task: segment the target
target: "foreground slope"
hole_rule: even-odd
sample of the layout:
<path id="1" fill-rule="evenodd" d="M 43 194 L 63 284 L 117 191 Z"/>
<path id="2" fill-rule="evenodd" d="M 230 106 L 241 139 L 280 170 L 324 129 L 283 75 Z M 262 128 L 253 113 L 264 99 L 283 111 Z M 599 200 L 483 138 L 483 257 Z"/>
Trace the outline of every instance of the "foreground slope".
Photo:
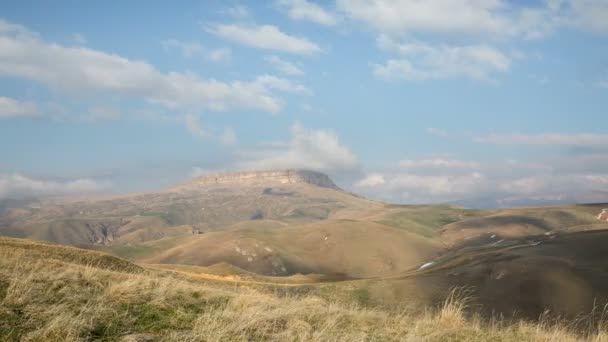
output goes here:
<path id="1" fill-rule="evenodd" d="M 94 340 L 117 341 L 317 341 L 372 340 L 391 341 L 405 340 L 444 341 L 448 340 L 469 341 L 579 341 L 584 335 L 588 340 L 603 341 L 608 337 L 604 331 L 592 329 L 574 332 L 564 326 L 541 323 L 496 322 L 489 324 L 475 316 L 467 318 L 463 303 L 452 299 L 437 309 L 425 310 L 394 310 L 361 306 L 361 296 L 356 291 L 352 297 L 342 297 L 341 301 L 334 300 L 334 295 L 322 286 L 287 287 L 250 285 L 241 287 L 225 286 L 219 281 L 210 282 L 166 272 L 133 268 L 116 268 L 104 263 L 84 266 L 80 261 L 100 257 L 99 253 L 70 248 L 71 259 L 65 257 L 65 248 L 36 242 L 11 239 L 0 239 L 4 246 L 0 250 L 0 341 L 73 341 Z M 34 252 L 38 247 L 45 250 L 44 257 Z M 342 287 L 339 292 L 342 296 L 348 291 L 348 287 Z M 24 249 L 25 244 L 33 248 Z"/>
<path id="2" fill-rule="evenodd" d="M 425 297 L 427 302 L 439 302 L 445 299 L 445 293 L 454 288 L 464 288 L 471 297 L 471 305 L 477 306 L 487 315 L 498 315 L 522 317 L 536 319 L 544 314 L 571 319 L 585 316 L 589 321 L 592 311 L 603 316 L 608 299 L 608 230 L 594 230 L 580 232 L 533 236 L 522 238 L 500 240 L 481 245 L 453 250 L 400 276 L 371 282 L 369 290 L 381 297 L 388 296 L 381 300 L 391 302 L 398 301 L 414 294 Z"/>

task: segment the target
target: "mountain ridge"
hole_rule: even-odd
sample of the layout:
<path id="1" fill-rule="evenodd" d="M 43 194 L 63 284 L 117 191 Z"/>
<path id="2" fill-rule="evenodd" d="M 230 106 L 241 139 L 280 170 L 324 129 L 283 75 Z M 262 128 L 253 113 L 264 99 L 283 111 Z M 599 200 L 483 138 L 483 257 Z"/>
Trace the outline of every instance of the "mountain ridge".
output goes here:
<path id="1" fill-rule="evenodd" d="M 237 185 L 241 184 L 246 185 L 254 185 L 266 183 L 293 184 L 299 184 L 303 183 L 336 190 L 344 191 L 337 186 L 329 176 L 321 172 L 305 169 L 287 169 L 283 170 L 278 169 L 274 170 L 247 171 L 235 172 L 215 173 L 197 177 L 171 188 L 173 190 L 180 190 L 186 188 L 225 184 Z"/>

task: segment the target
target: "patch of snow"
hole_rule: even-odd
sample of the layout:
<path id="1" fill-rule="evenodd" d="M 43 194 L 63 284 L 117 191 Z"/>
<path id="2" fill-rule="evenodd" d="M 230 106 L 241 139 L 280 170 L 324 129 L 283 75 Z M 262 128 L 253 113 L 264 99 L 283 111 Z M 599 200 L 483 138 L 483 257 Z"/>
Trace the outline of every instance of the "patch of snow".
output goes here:
<path id="1" fill-rule="evenodd" d="M 435 263 L 431 261 L 432 262 L 428 262 L 420 266 L 418 270 L 421 270 L 433 265 Z"/>
<path id="2" fill-rule="evenodd" d="M 491 246 L 495 246 L 504 241 L 504 239 L 502 239 L 500 240 L 495 242 L 490 245 Z"/>
<path id="3" fill-rule="evenodd" d="M 489 237 L 492 239 L 496 238 L 496 236 L 498 235 L 494 234 Z"/>

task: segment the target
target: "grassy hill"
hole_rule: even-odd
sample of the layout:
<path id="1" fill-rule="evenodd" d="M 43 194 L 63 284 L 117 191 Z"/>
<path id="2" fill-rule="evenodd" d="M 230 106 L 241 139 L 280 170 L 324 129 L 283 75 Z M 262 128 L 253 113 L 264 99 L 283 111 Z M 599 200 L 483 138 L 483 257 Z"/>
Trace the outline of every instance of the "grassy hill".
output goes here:
<path id="1" fill-rule="evenodd" d="M 410 267 L 437 255 L 442 248 L 439 243 L 410 233 L 377 223 L 348 220 L 326 220 L 321 222 L 293 227 L 245 227 L 195 236 L 161 252 L 137 260 L 150 263 L 185 264 L 207 266 L 221 262 L 226 262 L 247 270 L 264 275 L 292 275 L 298 273 L 342 274 L 346 277 L 353 278 L 396 274 Z"/>
<path id="2" fill-rule="evenodd" d="M 552 232 L 577 231 L 608 228 L 608 222 L 597 221 L 597 215 L 605 206 L 601 204 L 595 205 L 583 205 L 552 207 L 540 207 L 505 209 L 499 210 L 485 215 L 481 215 L 445 225 L 440 232 L 442 240 L 450 245 L 461 243 L 465 240 L 487 235 L 494 235 L 498 238 L 510 238 L 542 234 Z"/>
<path id="3" fill-rule="evenodd" d="M 37 242 L 2 238 L 0 252 L 0 341 L 83 341 L 87 340 L 126 341 L 315 341 L 373 340 L 392 341 L 403 340 L 448 341 L 577 341 L 584 337 L 595 342 L 605 340 L 608 336 L 603 330 L 589 329 L 576 332 L 571 327 L 553 322 L 487 321 L 467 310 L 466 301 L 453 296 L 439 306 L 425 310 L 414 308 L 394 310 L 366 305 L 364 291 L 349 290 L 350 286 L 285 286 L 268 284 L 260 285 L 244 282 L 237 285 L 216 280 L 212 281 L 167 271 L 139 267 L 122 260 L 99 253 Z"/>

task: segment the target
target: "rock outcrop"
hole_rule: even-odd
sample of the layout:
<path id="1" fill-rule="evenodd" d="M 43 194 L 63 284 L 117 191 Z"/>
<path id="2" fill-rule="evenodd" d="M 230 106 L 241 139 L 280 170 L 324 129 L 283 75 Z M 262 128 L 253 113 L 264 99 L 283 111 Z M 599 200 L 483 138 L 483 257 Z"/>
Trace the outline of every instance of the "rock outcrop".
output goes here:
<path id="1" fill-rule="evenodd" d="M 603 221 L 608 221 L 608 207 L 607 209 L 603 209 L 601 213 L 599 215 L 598 213 L 597 219 Z"/>
<path id="2" fill-rule="evenodd" d="M 326 188 L 339 189 L 331 179 L 326 175 L 319 172 L 307 170 L 277 170 L 275 171 L 265 171 L 245 172 L 213 174 L 195 178 L 183 186 L 188 186 L 196 185 L 201 186 L 223 184 L 261 185 L 274 184 L 290 184 L 305 183 Z"/>

